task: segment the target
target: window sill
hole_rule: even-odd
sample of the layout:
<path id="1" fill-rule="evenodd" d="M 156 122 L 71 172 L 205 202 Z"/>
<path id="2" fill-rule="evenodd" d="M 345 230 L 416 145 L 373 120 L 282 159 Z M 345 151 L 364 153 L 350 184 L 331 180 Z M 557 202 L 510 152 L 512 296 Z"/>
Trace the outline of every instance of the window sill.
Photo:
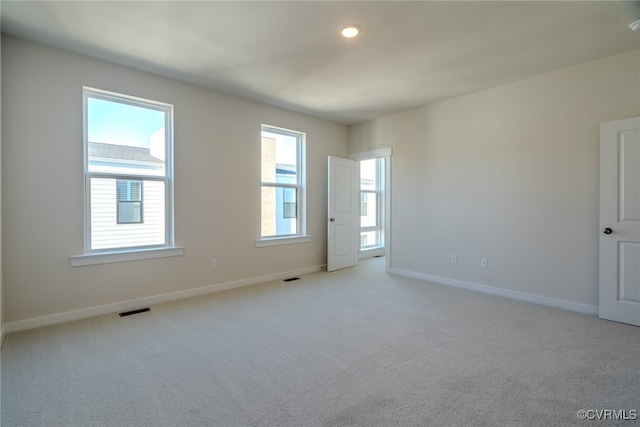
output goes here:
<path id="1" fill-rule="evenodd" d="M 70 258 L 72 267 L 84 266 L 111 263 L 139 260 L 159 258 L 177 256 L 183 255 L 184 247 L 168 247 L 164 248 L 142 249 L 137 249 L 125 251 L 109 252 L 94 253 L 72 256 Z"/>
<path id="2" fill-rule="evenodd" d="M 311 242 L 311 236 L 307 235 L 302 236 L 282 237 L 267 238 L 255 241 L 256 247 L 263 247 L 281 245 L 301 243 Z"/>

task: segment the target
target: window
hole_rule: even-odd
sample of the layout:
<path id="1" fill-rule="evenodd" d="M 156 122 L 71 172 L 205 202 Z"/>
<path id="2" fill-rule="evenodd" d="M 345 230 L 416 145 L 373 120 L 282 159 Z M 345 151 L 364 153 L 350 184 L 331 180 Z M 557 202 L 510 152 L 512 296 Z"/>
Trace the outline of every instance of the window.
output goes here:
<path id="1" fill-rule="evenodd" d="M 85 228 L 85 252 L 89 254 L 104 252 L 119 252 L 143 249 L 166 248 L 173 247 L 172 176 L 172 106 L 166 104 L 84 87 L 84 155 L 86 215 Z"/>
<path id="2" fill-rule="evenodd" d="M 382 167 L 384 159 L 380 158 L 365 160 L 360 161 L 361 181 L 360 208 L 361 216 L 361 249 L 368 249 L 384 247 L 383 218 L 384 208 L 383 187 L 384 185 Z"/>
<path id="3" fill-rule="evenodd" d="M 135 223 L 142 223 L 142 181 L 118 180 L 117 183 L 117 210 L 118 224 Z"/>
<path id="4" fill-rule="evenodd" d="M 261 238 L 266 239 L 303 236 L 305 232 L 304 227 L 304 141 L 305 137 L 304 133 L 263 125 L 261 131 Z"/>

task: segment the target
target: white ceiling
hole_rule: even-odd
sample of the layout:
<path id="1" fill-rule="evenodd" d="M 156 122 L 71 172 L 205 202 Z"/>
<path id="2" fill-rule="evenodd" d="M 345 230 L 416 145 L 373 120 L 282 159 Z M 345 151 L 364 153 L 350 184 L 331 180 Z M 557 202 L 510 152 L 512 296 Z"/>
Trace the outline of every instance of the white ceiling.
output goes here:
<path id="1" fill-rule="evenodd" d="M 631 32 L 629 24 L 640 17 L 640 1 L 496 1 L 445 2 L 425 1 L 281 1 L 196 1 L 30 2 L 4 0 L 1 7 L 1 32 L 229 93 L 348 124 L 370 119 L 622 52 L 640 47 L 640 32 Z M 347 23 L 354 23 L 362 27 L 361 36 L 352 40 L 341 39 L 338 28 Z"/>

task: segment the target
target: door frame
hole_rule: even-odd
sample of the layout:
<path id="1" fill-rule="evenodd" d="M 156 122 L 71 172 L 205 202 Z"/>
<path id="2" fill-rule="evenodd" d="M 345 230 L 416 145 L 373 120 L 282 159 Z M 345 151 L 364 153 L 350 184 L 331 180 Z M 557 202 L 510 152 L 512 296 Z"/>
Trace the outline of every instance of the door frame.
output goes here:
<path id="1" fill-rule="evenodd" d="M 391 167 L 392 147 L 386 147 L 368 151 L 353 153 L 348 156 L 349 159 L 358 161 L 379 158 L 383 158 L 384 178 L 384 198 L 385 204 L 384 211 L 385 257 L 385 271 L 389 272 L 391 268 L 392 254 L 391 202 Z"/>

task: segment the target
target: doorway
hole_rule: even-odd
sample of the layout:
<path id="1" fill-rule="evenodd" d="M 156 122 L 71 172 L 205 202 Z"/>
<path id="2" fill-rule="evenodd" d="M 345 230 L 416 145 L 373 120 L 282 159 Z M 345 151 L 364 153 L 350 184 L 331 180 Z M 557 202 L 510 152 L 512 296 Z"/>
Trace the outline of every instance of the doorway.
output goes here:
<path id="1" fill-rule="evenodd" d="M 389 147 L 365 152 L 351 154 L 348 158 L 358 161 L 360 165 L 360 200 L 359 217 L 360 221 L 359 240 L 360 245 L 358 255 L 358 259 L 385 256 L 385 268 L 387 272 L 391 267 L 391 162 L 392 149 Z"/>

